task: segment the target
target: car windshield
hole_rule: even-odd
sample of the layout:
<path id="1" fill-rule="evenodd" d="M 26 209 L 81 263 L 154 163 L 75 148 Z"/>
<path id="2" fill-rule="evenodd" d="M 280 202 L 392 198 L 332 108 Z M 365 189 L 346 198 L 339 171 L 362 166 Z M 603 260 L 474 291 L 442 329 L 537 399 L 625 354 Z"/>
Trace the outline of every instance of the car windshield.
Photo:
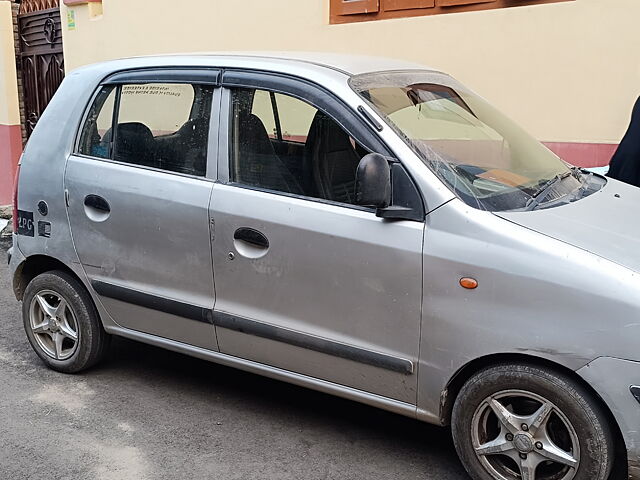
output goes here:
<path id="1" fill-rule="evenodd" d="M 480 97 L 445 74 L 426 71 L 386 72 L 353 76 L 350 81 L 351 87 L 401 135 L 420 157 L 460 198 L 473 207 L 491 211 L 526 209 L 554 205 L 582 186 L 581 174 L 569 166 L 539 142 Z"/>

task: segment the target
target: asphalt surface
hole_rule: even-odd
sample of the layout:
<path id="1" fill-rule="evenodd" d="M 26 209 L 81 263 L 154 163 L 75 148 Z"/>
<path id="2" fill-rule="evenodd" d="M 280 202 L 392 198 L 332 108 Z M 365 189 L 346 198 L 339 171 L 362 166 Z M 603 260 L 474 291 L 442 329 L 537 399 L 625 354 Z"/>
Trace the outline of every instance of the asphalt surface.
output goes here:
<path id="1" fill-rule="evenodd" d="M 104 362 L 86 373 L 70 376 L 47 370 L 30 348 L 23 330 L 20 308 L 12 293 L 4 246 L 0 244 L 0 479 L 95 479 L 99 480 L 196 479 L 368 479 L 468 480 L 455 454 L 449 431 L 359 404 L 116 337 Z"/>

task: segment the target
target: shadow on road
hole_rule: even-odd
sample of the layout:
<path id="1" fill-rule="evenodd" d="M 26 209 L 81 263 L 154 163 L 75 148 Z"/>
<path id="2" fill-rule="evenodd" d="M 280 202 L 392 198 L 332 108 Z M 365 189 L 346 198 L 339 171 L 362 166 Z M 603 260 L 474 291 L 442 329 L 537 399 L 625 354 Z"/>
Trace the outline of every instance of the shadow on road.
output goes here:
<path id="1" fill-rule="evenodd" d="M 426 451 L 435 456 L 449 457 L 457 461 L 449 430 L 431 425 L 365 405 L 213 363 L 121 338 L 114 338 L 108 356 L 101 365 L 87 374 L 116 374 L 127 377 L 138 376 L 147 382 L 165 386 L 170 389 L 188 392 L 190 397 L 197 396 L 205 399 L 213 394 L 222 401 L 229 401 L 239 409 L 262 410 L 272 415 L 281 416 L 306 423 L 334 424 L 336 428 L 356 431 L 359 437 L 383 437 L 396 448 Z"/>
<path id="2" fill-rule="evenodd" d="M 28 470 L 33 474 L 28 478 L 104 478 L 96 473 L 105 472 L 105 478 L 173 479 L 181 471 L 182 478 L 267 479 L 331 479 L 350 480 L 371 479 L 468 480 L 454 450 L 449 431 L 375 408 L 122 338 L 114 337 L 107 356 L 97 367 L 77 375 L 63 375 L 45 368 L 28 345 L 20 324 L 20 304 L 13 298 L 4 250 L 0 248 L 0 311 L 7 328 L 0 335 L 0 413 L 10 413 L 0 424 L 0 437 L 4 439 L 0 452 L 0 478 L 17 478 Z M 57 440 L 63 435 L 71 443 L 61 456 Z M 32 472 L 34 463 L 21 458 L 37 458 L 42 471 Z M 143 472 L 135 477 L 130 472 Z"/>

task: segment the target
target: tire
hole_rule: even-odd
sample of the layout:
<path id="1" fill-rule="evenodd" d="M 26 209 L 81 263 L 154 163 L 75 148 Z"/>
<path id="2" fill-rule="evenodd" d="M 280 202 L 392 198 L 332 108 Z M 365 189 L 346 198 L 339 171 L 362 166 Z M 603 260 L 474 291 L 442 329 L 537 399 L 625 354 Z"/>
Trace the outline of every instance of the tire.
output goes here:
<path id="1" fill-rule="evenodd" d="M 607 417 L 599 405 L 585 389 L 569 377 L 546 368 L 524 364 L 502 364 L 481 370 L 465 383 L 456 399 L 452 414 L 452 431 L 454 443 L 459 456 L 469 475 L 475 480 L 608 480 L 614 461 L 614 443 Z"/>
<path id="2" fill-rule="evenodd" d="M 76 373 L 90 368 L 103 358 L 111 338 L 104 330 L 92 300 L 83 285 L 72 276 L 62 271 L 50 271 L 37 276 L 28 284 L 24 295 L 22 309 L 24 327 L 29 341 L 35 352 L 50 369 L 65 373 Z"/>

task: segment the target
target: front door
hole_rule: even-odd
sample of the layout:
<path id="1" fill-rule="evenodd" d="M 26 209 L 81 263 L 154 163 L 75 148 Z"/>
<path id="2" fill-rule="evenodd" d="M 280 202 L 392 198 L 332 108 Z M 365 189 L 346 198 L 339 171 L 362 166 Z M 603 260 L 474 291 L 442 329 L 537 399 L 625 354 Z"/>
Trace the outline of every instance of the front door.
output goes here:
<path id="1" fill-rule="evenodd" d="M 76 251 L 93 288 L 109 314 L 120 326 L 210 349 L 218 349 L 210 316 L 214 303 L 213 276 L 208 209 L 213 183 L 207 168 L 210 121 L 215 87 L 182 81 L 178 83 L 144 83 L 144 77 L 133 75 L 130 84 L 121 74 L 117 84 L 106 84 L 101 87 L 87 115 L 75 154 L 68 160 L 65 183 L 69 201 L 69 217 Z"/>
<path id="2" fill-rule="evenodd" d="M 376 217 L 375 212 L 355 205 L 355 168 L 367 149 L 333 119 L 332 112 L 285 94 L 281 87 L 276 94 L 253 88 L 236 88 L 224 92 L 230 99 L 229 140 L 228 156 L 221 156 L 221 173 L 228 165 L 229 181 L 215 184 L 210 213 L 215 222 L 214 261 L 216 268 L 216 301 L 214 320 L 221 352 L 413 404 L 416 400 L 416 375 L 420 322 L 423 222 L 403 221 L 392 222 Z"/>

